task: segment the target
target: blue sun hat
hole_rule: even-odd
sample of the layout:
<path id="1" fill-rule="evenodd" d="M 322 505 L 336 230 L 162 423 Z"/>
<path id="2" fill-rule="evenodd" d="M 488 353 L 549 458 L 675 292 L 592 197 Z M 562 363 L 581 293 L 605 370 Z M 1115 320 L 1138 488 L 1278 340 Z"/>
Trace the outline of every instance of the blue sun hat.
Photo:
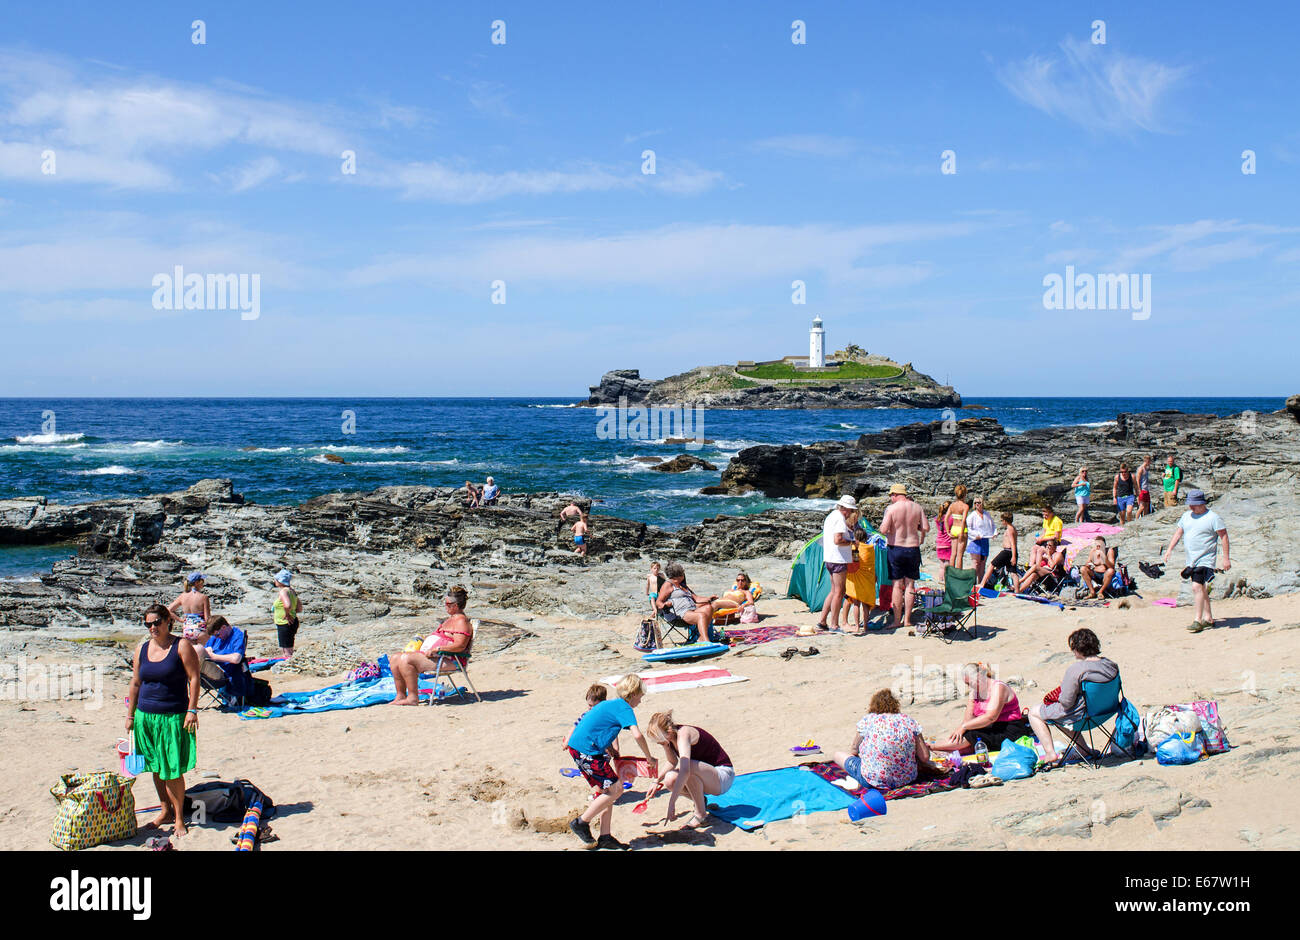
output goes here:
<path id="1" fill-rule="evenodd" d="M 290 571 L 286 569 L 283 569 L 274 576 L 275 582 L 284 586 L 288 586 L 291 581 L 292 575 Z"/>
<path id="2" fill-rule="evenodd" d="M 206 580 L 204 575 L 200 572 L 196 571 L 189 574 L 186 579 L 187 584 L 193 584 L 202 580 Z"/>

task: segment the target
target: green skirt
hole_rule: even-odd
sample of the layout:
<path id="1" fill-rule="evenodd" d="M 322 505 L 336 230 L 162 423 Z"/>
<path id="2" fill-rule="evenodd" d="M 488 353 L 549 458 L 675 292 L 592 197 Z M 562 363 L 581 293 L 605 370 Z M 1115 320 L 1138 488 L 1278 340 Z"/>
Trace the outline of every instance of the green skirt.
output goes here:
<path id="1" fill-rule="evenodd" d="M 147 771 L 155 773 L 161 781 L 176 779 L 196 767 L 197 741 L 195 734 L 185 730 L 184 725 L 185 714 L 156 714 L 136 710 L 133 727 L 137 753 L 144 757 Z"/>

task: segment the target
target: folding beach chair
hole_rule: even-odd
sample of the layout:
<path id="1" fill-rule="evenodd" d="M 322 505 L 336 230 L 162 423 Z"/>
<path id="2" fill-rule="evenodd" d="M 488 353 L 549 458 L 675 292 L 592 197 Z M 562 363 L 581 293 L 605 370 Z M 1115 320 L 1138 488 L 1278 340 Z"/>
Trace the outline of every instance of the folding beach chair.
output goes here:
<path id="1" fill-rule="evenodd" d="M 1123 753 L 1131 759 L 1137 759 L 1130 749 L 1121 747 L 1114 739 L 1113 729 L 1108 729 L 1105 723 L 1117 717 L 1124 701 L 1121 678 L 1117 675 L 1114 679 L 1104 683 L 1086 681 L 1082 682 L 1082 694 L 1085 711 L 1084 719 L 1070 725 L 1061 721 L 1047 721 L 1049 726 L 1059 728 L 1072 736 L 1063 758 L 1068 759 L 1071 751 L 1075 751 L 1088 766 L 1095 769 L 1100 766 L 1099 761 L 1090 755 L 1095 752 L 1099 758 L 1106 748 L 1112 748 Z M 1100 730 L 1105 737 L 1105 747 L 1099 751 L 1093 744 L 1092 730 Z M 1078 746 L 1078 736 L 1086 733 L 1089 752 L 1085 753 Z"/>
<path id="2" fill-rule="evenodd" d="M 450 685 L 447 694 L 453 691 L 464 699 L 464 693 L 452 677 L 457 673 L 462 674 L 468 686 L 475 696 L 477 701 L 481 702 L 481 696 L 473 685 L 467 671 L 467 664 L 471 656 L 480 621 L 472 618 L 470 640 L 464 651 L 453 653 L 439 651 L 435 663 L 433 674 L 437 688 L 441 686 L 442 680 L 446 679 Z M 436 691 L 430 695 L 427 704 L 431 705 L 441 697 Z"/>
<path id="3" fill-rule="evenodd" d="M 228 708 L 230 680 L 218 664 L 210 660 L 201 660 L 199 674 L 201 691 L 200 702 L 222 709 Z"/>
<path id="4" fill-rule="evenodd" d="M 684 645 L 696 642 L 699 638 L 699 631 L 697 627 L 679 618 L 670 608 L 658 610 L 657 619 L 661 626 L 661 638 L 665 643 L 670 641 L 675 645 Z"/>
<path id="5" fill-rule="evenodd" d="M 946 565 L 944 575 L 944 599 L 936 606 L 924 610 L 924 621 L 916 631 L 918 636 L 939 636 L 946 642 L 951 642 L 955 633 L 964 632 L 973 640 L 977 635 L 977 609 L 979 600 L 976 588 L 976 573 L 974 569 L 960 569 Z"/>

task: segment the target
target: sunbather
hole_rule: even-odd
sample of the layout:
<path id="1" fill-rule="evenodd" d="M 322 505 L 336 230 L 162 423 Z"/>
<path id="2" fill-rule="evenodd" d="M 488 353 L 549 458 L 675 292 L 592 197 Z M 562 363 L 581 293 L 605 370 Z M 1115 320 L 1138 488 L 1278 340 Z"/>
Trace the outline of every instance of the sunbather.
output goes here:
<path id="1" fill-rule="evenodd" d="M 694 804 L 694 812 L 683 828 L 700 828 L 708 821 L 706 795 L 721 795 L 729 790 L 736 777 L 731 758 L 711 734 L 698 726 L 680 725 L 674 721 L 672 711 L 652 714 L 647 729 L 649 738 L 664 748 L 667 759 L 663 764 L 656 784 L 670 792 L 665 819 L 671 821 L 677 818 L 676 801 L 684 789 Z"/>
<path id="2" fill-rule="evenodd" d="M 955 751 L 965 754 L 972 753 L 977 742 L 981 740 L 990 751 L 998 751 L 1005 740 L 1015 740 L 1030 733 L 1030 728 L 1015 694 L 1006 683 L 994 678 L 989 666 L 982 663 L 970 663 L 963 667 L 961 676 L 969 691 L 968 703 L 962 720 L 952 734 L 930 746 L 937 751 Z"/>
<path id="3" fill-rule="evenodd" d="M 851 746 L 852 753 L 836 752 L 834 761 L 863 786 L 883 790 L 894 789 L 914 782 L 918 775 L 918 760 L 928 764 L 930 751 L 916 722 L 900 712 L 898 702 L 891 691 L 884 689 L 874 694 L 870 702 L 868 713 L 858 722 L 856 735 Z"/>
<path id="4" fill-rule="evenodd" d="M 403 705 L 418 705 L 419 676 L 423 673 L 434 673 L 438 668 L 438 655 L 463 652 L 468 646 L 472 637 L 472 627 L 464 612 L 468 595 L 464 587 L 456 586 L 449 590 L 444 602 L 448 617 L 437 629 L 426 638 L 418 651 L 406 651 L 389 654 L 389 664 L 395 686 L 395 697 L 392 704 Z M 442 673 L 452 672 L 452 664 L 443 663 Z"/>
<path id="5" fill-rule="evenodd" d="M 1047 696 L 1054 701 L 1032 706 L 1028 713 L 1029 723 L 1043 750 L 1043 759 L 1049 768 L 1061 765 L 1062 758 L 1056 751 L 1048 721 L 1072 723 L 1082 720 L 1086 712 L 1081 685 L 1085 681 L 1101 683 L 1109 682 L 1118 676 L 1119 668 L 1114 662 L 1100 656 L 1100 643 L 1095 633 L 1083 627 L 1070 634 L 1067 645 L 1077 659 L 1067 669 L 1058 691 Z M 1084 745 L 1072 734 L 1081 750 Z"/>
<path id="6" fill-rule="evenodd" d="M 700 637 L 707 637 L 713 621 L 713 602 L 718 599 L 717 595 L 705 596 L 695 594 L 686 584 L 684 569 L 679 563 L 674 562 L 668 564 L 665 570 L 666 580 L 659 592 L 658 601 L 660 609 L 670 606 L 676 617 L 696 627 Z"/>
<path id="7" fill-rule="evenodd" d="M 1109 588 L 1116 569 L 1115 549 L 1107 547 L 1104 537 L 1097 535 L 1087 560 L 1079 569 L 1085 586 L 1089 589 L 1090 597 L 1095 598 L 1106 593 Z"/>
<path id="8" fill-rule="evenodd" d="M 1050 576 L 1063 577 L 1065 569 L 1065 550 L 1052 538 L 1042 544 L 1042 551 L 1039 555 L 1037 564 L 1032 565 L 1023 577 L 1018 580 L 1015 586 L 1016 593 L 1023 593 L 1036 582 L 1045 579 Z"/>

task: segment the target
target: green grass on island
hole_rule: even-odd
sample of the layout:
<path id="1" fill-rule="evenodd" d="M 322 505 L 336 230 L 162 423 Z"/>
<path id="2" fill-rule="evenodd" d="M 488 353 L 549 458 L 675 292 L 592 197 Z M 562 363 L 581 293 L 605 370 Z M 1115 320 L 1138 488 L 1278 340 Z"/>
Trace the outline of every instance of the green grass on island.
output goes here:
<path id="1" fill-rule="evenodd" d="M 871 365 L 854 362 L 846 362 L 835 368 L 812 372 L 797 369 L 789 363 L 768 363 L 749 368 L 736 370 L 741 375 L 751 378 L 773 380 L 783 380 L 803 382 L 817 382 L 841 380 L 875 380 L 897 378 L 903 374 L 903 368 L 893 365 Z"/>

